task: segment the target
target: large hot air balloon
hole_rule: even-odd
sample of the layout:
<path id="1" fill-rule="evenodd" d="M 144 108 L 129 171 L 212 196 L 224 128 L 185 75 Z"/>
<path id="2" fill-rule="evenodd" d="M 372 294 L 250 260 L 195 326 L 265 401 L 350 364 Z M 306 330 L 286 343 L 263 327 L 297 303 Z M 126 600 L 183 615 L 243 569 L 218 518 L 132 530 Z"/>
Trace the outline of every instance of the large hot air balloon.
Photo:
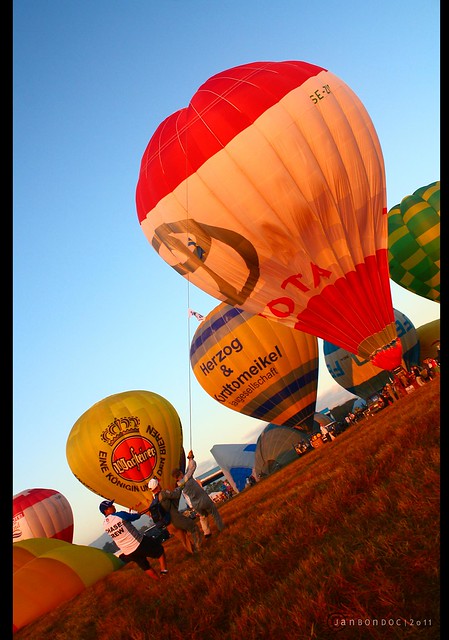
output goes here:
<path id="1" fill-rule="evenodd" d="M 56 490 L 43 488 L 33 488 L 21 492 L 13 496 L 13 542 L 33 538 L 52 538 L 72 542 L 74 529 L 74 521 L 72 509 L 66 497 Z"/>
<path id="2" fill-rule="evenodd" d="M 138 390 L 116 393 L 96 403 L 79 418 L 72 428 L 67 441 L 66 454 L 69 466 L 77 479 L 93 492 L 107 499 L 112 499 L 120 505 L 141 511 L 149 506 L 153 496 L 147 485 L 152 476 L 158 477 L 164 488 L 173 489 L 177 484 L 170 474 L 175 467 L 185 468 L 185 456 L 182 444 L 182 428 L 179 416 L 171 403 L 160 395 L 149 391 Z"/>
<path id="3" fill-rule="evenodd" d="M 235 492 L 238 493 L 246 488 L 246 479 L 254 472 L 256 443 L 249 444 L 216 444 L 210 450 L 211 453 Z"/>
<path id="4" fill-rule="evenodd" d="M 362 360 L 355 355 L 324 340 L 323 349 L 327 368 L 334 381 L 349 392 L 366 400 L 375 393 L 379 392 L 390 379 L 389 373 L 375 366 L 367 359 Z M 409 318 L 399 311 L 394 309 L 397 334 L 401 341 L 403 356 L 403 366 L 409 370 L 412 366 L 420 363 L 420 346 L 417 331 Z"/>
<path id="5" fill-rule="evenodd" d="M 88 546 L 70 544 L 66 541 L 44 538 L 34 538 L 13 543 L 13 632 L 17 631 L 80 593 L 87 587 L 123 566 L 123 562 L 113 554 Z"/>
<path id="6" fill-rule="evenodd" d="M 401 202 L 390 209 L 388 213 L 388 226 L 389 236 L 388 240 L 390 275 L 391 279 L 404 288 L 412 292 L 436 302 L 440 302 L 440 181 L 436 181 L 415 191 L 412 195 L 404 197 Z"/>
<path id="7" fill-rule="evenodd" d="M 152 136 L 142 158 L 136 193 L 137 213 L 142 229 L 153 247 L 169 265 L 205 292 L 231 305 L 312 334 L 366 358 L 381 368 L 392 369 L 401 363 L 401 347 L 395 331 L 388 266 L 388 234 L 384 162 L 376 131 L 364 106 L 352 90 L 330 71 L 304 61 L 252 62 L 216 74 L 199 87 L 187 107 L 165 118 Z"/>
<path id="8" fill-rule="evenodd" d="M 193 337 L 190 352 L 190 362 L 196 378 L 204 390 L 222 405 L 241 413 L 263 420 L 295 427 L 307 431 L 312 429 L 317 395 L 318 375 L 318 342 L 316 337 L 222 303 L 207 315 L 198 327 Z"/>

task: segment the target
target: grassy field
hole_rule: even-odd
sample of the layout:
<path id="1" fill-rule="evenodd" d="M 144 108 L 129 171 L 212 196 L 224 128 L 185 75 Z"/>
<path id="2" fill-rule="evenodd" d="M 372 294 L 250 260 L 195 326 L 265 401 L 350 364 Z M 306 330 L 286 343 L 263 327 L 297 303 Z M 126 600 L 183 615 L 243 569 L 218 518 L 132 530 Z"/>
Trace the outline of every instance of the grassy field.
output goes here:
<path id="1" fill-rule="evenodd" d="M 440 383 L 438 378 L 372 417 L 352 426 L 333 441 L 313 451 L 228 501 L 219 508 L 226 527 L 220 535 L 212 523 L 213 536 L 204 543 L 199 555 L 189 556 L 174 537 L 165 543 L 169 569 L 169 577 L 153 582 L 133 563 L 125 566 L 14 635 L 15 640 L 233 640 L 378 639 L 440 639 L 440 464 Z"/>

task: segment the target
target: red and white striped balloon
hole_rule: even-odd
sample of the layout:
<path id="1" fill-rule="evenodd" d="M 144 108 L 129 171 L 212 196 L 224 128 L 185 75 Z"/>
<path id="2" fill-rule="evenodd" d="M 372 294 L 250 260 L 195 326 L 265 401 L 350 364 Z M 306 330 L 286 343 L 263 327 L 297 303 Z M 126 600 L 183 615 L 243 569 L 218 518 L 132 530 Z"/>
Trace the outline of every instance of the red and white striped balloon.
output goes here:
<path id="1" fill-rule="evenodd" d="M 397 338 L 391 297 L 388 264 L 388 234 L 385 173 L 381 147 L 371 119 L 358 97 L 343 81 L 324 68 L 304 61 L 252 62 L 216 74 L 199 87 L 188 106 L 165 119 L 152 136 L 142 158 L 136 193 L 137 212 L 142 229 L 153 247 L 168 264 L 194 284 L 219 300 L 312 334 L 370 360 L 379 367 L 389 369 L 401 363 L 401 344 Z"/>
<path id="2" fill-rule="evenodd" d="M 33 538 L 52 538 L 66 541 L 71 543 L 73 539 L 74 525 L 73 512 L 67 499 L 59 492 L 52 489 L 34 488 L 20 492 L 13 497 L 13 542 Z"/>

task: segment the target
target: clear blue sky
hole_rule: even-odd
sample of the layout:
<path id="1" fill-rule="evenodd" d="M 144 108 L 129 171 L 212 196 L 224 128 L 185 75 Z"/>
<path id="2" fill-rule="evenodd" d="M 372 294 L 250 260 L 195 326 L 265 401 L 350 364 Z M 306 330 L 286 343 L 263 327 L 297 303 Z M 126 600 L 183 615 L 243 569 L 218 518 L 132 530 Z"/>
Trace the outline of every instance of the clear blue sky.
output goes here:
<path id="1" fill-rule="evenodd" d="M 281 0 L 106 0 L 13 0 L 13 203 L 14 207 L 13 268 L 13 494 L 32 487 L 54 488 L 64 494 L 74 510 L 76 544 L 88 544 L 102 533 L 99 498 L 75 479 L 65 458 L 66 441 L 73 424 L 94 403 L 111 394 L 132 389 L 147 389 L 166 397 L 177 409 L 184 427 L 184 449 L 194 448 L 200 473 L 215 464 L 209 451 L 215 443 L 255 442 L 265 424 L 222 407 L 199 387 L 188 365 L 190 340 L 198 325 L 196 318 L 187 319 L 188 306 L 206 316 L 219 302 L 191 286 L 155 253 L 140 228 L 135 207 L 135 192 L 141 157 L 152 134 L 164 118 L 186 105 L 197 88 L 213 74 L 241 63 L 263 60 L 302 60 L 328 68 L 355 91 L 373 119 L 385 156 L 388 208 L 420 187 L 440 178 L 440 27 L 439 4 L 436 0 L 381 0 L 377 2 Z M 439 317 L 440 306 L 392 285 L 393 305 L 418 327 Z M 317 409 L 331 406 L 350 397 L 330 377 L 321 356 Z"/>

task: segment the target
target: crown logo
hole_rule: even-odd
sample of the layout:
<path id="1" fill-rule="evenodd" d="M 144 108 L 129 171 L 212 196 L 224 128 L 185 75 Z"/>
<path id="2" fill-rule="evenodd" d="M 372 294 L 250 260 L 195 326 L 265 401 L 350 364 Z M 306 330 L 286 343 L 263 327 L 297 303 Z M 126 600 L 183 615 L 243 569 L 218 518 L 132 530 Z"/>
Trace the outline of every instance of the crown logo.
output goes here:
<path id="1" fill-rule="evenodd" d="M 115 418 L 113 422 L 109 424 L 107 428 L 101 433 L 100 437 L 104 442 L 110 446 L 113 446 L 122 436 L 132 433 L 139 432 L 140 419 L 134 415 L 129 417 Z"/>

